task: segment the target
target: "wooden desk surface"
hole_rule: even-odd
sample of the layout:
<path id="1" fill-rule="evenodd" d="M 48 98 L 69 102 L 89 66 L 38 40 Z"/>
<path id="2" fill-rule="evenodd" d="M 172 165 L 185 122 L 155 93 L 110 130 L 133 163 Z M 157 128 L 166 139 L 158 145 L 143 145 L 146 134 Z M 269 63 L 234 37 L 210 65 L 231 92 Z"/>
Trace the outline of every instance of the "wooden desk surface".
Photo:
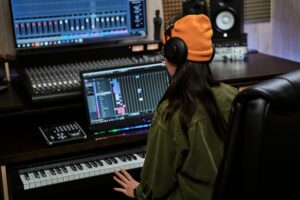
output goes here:
<path id="1" fill-rule="evenodd" d="M 90 137 L 85 141 L 62 145 L 54 146 L 48 146 L 38 132 L 37 127 L 42 123 L 50 119 L 55 119 L 64 121 L 73 119 L 72 117 L 76 116 L 80 123 L 84 120 L 85 115 L 82 105 L 67 106 L 61 105 L 57 107 L 45 107 L 33 108 L 25 101 L 20 93 L 12 87 L 7 92 L 0 94 L 0 127 L 5 124 L 11 124 L 11 127 L 6 130 L 1 129 L 0 150 L 0 164 L 9 164 L 29 160 L 40 159 L 46 157 L 52 157 L 65 154 L 91 150 L 95 148 L 104 148 L 115 145 L 122 145 L 128 142 L 134 142 L 146 140 L 146 134 L 136 135 L 126 138 L 123 137 L 97 141 L 95 141 Z M 258 82 L 278 75 L 300 69 L 300 63 L 294 62 L 279 58 L 259 53 L 249 54 L 248 61 L 218 62 L 213 62 L 211 65 L 212 72 L 216 78 L 222 81 L 233 85 L 240 86 Z M 17 117 L 12 117 L 10 113 L 16 113 Z M 69 112 L 69 115 L 65 115 L 65 112 Z"/>
<path id="2" fill-rule="evenodd" d="M 233 61 L 223 62 L 217 61 L 211 63 L 211 68 L 212 72 L 217 79 L 223 82 L 231 84 L 235 86 L 241 86 L 256 83 L 263 80 L 285 73 L 300 69 L 300 63 L 295 62 L 280 58 L 264 54 L 258 53 L 249 54 L 247 61 Z M 9 84 L 9 89 L 0 93 L 0 115 L 4 112 L 14 111 L 26 109 L 30 108 L 30 104 L 26 98 L 25 92 L 20 83 Z"/>
<path id="3" fill-rule="evenodd" d="M 249 54 L 247 61 L 217 62 L 213 62 L 211 65 L 211 69 L 215 77 L 220 80 L 224 82 L 232 84 L 238 86 L 258 82 L 262 80 L 268 79 L 277 75 L 290 72 L 295 70 L 300 69 L 300 63 L 295 62 L 280 58 L 264 54 L 258 53 Z"/>

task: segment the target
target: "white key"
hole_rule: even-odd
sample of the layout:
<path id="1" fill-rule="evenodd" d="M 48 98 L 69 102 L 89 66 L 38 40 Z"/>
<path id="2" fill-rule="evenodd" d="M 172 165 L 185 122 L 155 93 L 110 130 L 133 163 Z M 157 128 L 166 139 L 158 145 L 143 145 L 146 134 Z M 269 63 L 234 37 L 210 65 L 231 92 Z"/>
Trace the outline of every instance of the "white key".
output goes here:
<path id="1" fill-rule="evenodd" d="M 53 183 L 53 178 L 54 178 L 50 172 L 49 170 L 44 170 L 46 174 L 46 185 L 52 185 Z"/>
<path id="2" fill-rule="evenodd" d="M 33 173 L 28 173 L 29 177 L 30 177 L 29 184 L 29 189 L 34 188 L 35 188 L 36 184 L 35 186 L 35 179 Z"/>
<path id="3" fill-rule="evenodd" d="M 41 187 L 46 185 L 46 182 L 47 178 L 42 176 L 42 173 L 40 171 L 38 172 L 40 176 L 40 185 Z"/>
<path id="4" fill-rule="evenodd" d="M 21 174 L 20 177 L 23 184 L 24 190 L 25 190 L 29 189 L 29 181 L 27 180 L 26 179 L 24 174 Z"/>
<path id="5" fill-rule="evenodd" d="M 40 174 L 36 171 L 36 172 L 38 175 L 38 177 L 35 176 L 35 173 L 32 173 L 34 177 L 35 181 L 35 186 L 36 188 L 41 187 L 41 178 Z"/>
<path id="6" fill-rule="evenodd" d="M 63 182 L 63 174 L 61 174 L 63 173 L 59 174 L 56 169 L 55 171 L 57 175 L 57 183 L 59 183 Z M 61 172 L 62 172 L 62 171 L 60 168 Z"/>
<path id="7" fill-rule="evenodd" d="M 73 170 L 72 170 L 70 166 L 66 166 L 66 168 L 68 171 L 69 172 L 65 175 L 68 176 L 68 181 L 71 181 L 75 179 Z"/>
<path id="8" fill-rule="evenodd" d="M 56 175 L 52 175 L 50 169 L 44 170 L 46 175 L 44 178 L 40 172 L 38 172 L 40 177 L 36 178 L 33 172 L 28 174 L 30 179 L 26 180 L 25 174 L 20 174 L 20 178 L 23 184 L 25 190 L 31 189 L 59 183 L 64 182 L 68 182 L 73 180 L 82 179 L 90 177 L 99 176 L 99 175 L 112 173 L 116 170 L 125 169 L 132 169 L 142 167 L 145 159 L 136 154 L 132 154 L 137 158 L 133 160 L 130 155 L 131 160 L 122 161 L 118 156 L 113 158 L 118 161 L 116 163 L 112 162 L 112 164 L 108 164 L 104 159 L 99 161 L 104 165 L 102 166 L 95 162 L 97 165 L 96 167 L 89 162 L 92 167 L 90 168 L 84 163 L 76 164 L 82 166 L 82 171 L 75 165 L 78 171 L 73 171 L 70 166 L 65 166 L 68 172 L 64 172 L 60 167 L 61 174 L 57 173 L 57 169 L 54 169 Z M 93 162 L 95 161 L 90 161 Z"/>
<path id="9" fill-rule="evenodd" d="M 88 168 L 83 162 L 81 165 L 83 168 L 84 177 L 87 178 L 85 177 L 90 177 L 90 170 L 91 172 L 90 168 Z"/>
<path id="10" fill-rule="evenodd" d="M 51 174 L 51 180 L 52 180 L 52 184 L 57 184 L 58 183 L 58 174 L 55 172 L 55 175 L 53 175 Z M 55 171 L 55 170 L 54 170 Z M 51 172 L 50 173 L 51 173 Z"/>

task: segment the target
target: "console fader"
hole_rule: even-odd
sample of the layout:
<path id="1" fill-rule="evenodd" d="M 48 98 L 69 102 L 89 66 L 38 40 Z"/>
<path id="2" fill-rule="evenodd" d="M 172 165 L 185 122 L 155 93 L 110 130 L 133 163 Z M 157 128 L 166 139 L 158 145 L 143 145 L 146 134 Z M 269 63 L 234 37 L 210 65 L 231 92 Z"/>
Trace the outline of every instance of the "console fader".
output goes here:
<path id="1" fill-rule="evenodd" d="M 161 62 L 163 60 L 163 56 L 161 52 L 157 51 L 150 54 L 143 54 L 120 57 L 111 58 L 78 62 L 73 62 L 61 64 L 45 65 L 42 66 L 26 67 L 24 71 L 25 76 L 27 88 L 28 88 L 31 96 L 31 100 L 35 103 L 41 103 L 53 101 L 57 101 L 65 99 L 72 99 L 73 97 L 77 97 L 81 95 L 80 84 L 80 71 L 92 70 L 97 69 L 118 67 L 134 65 L 139 64 L 144 64 Z"/>

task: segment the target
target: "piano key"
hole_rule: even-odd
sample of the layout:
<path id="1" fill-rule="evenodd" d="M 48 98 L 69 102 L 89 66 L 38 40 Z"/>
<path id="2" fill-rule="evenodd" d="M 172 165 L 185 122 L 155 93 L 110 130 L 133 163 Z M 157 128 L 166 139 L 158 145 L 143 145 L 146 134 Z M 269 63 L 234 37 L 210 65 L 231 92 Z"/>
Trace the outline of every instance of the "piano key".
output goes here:
<path id="1" fill-rule="evenodd" d="M 50 173 L 54 176 L 56 175 L 56 171 L 55 173 L 54 169 L 50 169 Z"/>
<path id="2" fill-rule="evenodd" d="M 86 166 L 89 168 L 92 168 L 91 164 L 87 162 L 84 163 L 85 165 Z"/>
<path id="3" fill-rule="evenodd" d="M 68 173 L 68 169 L 67 171 L 66 167 L 62 166 L 61 168 L 63 172 L 64 173 Z"/>
<path id="4" fill-rule="evenodd" d="M 138 156 L 142 158 L 145 158 L 145 153 L 137 153 Z"/>
<path id="5" fill-rule="evenodd" d="M 62 172 L 60 168 L 55 168 L 55 170 L 57 173 L 57 181 L 58 183 L 63 182 L 63 176 Z"/>
<path id="6" fill-rule="evenodd" d="M 98 167 L 97 163 L 94 161 L 90 161 L 89 163 L 94 167 Z"/>
<path id="7" fill-rule="evenodd" d="M 43 170 L 40 171 L 40 172 L 42 176 L 42 177 L 46 177 L 45 171 Z"/>
<path id="8" fill-rule="evenodd" d="M 79 170 L 83 170 L 83 168 L 80 164 L 76 164 L 76 166 Z"/>
<path id="9" fill-rule="evenodd" d="M 108 159 L 111 161 L 113 162 L 111 163 L 117 164 L 117 160 L 112 157 Z"/>
<path id="10" fill-rule="evenodd" d="M 90 170 L 91 172 L 90 168 L 89 168 L 84 164 L 82 164 L 83 169 L 81 173 L 81 176 L 79 177 L 84 178 L 90 177 Z"/>
<path id="11" fill-rule="evenodd" d="M 60 168 L 56 168 L 53 170 L 55 170 L 57 174 L 62 174 L 62 172 Z"/>
<path id="12" fill-rule="evenodd" d="M 38 178 L 36 179 L 40 178 L 40 177 L 37 171 L 35 171 L 34 174 L 35 178 Z"/>
<path id="13" fill-rule="evenodd" d="M 68 181 L 76 180 L 78 178 L 75 178 L 75 173 L 71 168 L 70 166 L 66 166 L 66 168 L 68 172 L 66 174 L 67 178 L 68 176 Z"/>
<path id="14" fill-rule="evenodd" d="M 114 168 L 111 162 L 110 163 L 109 165 L 108 162 L 103 162 L 103 165 L 100 170 L 100 174 L 104 174 L 111 173 L 114 171 Z"/>
<path id="15" fill-rule="evenodd" d="M 35 185 L 37 186 L 35 187 L 39 187 L 40 185 L 40 187 L 46 185 L 47 183 L 46 184 L 47 180 L 45 175 L 44 177 L 41 172 L 42 171 L 38 171 L 39 177 L 38 179 L 39 183 Z"/>
<path id="16" fill-rule="evenodd" d="M 118 156 L 118 157 L 121 161 L 126 162 L 126 159 L 122 156 Z"/>
<path id="17" fill-rule="evenodd" d="M 25 177 L 25 174 L 21 174 L 20 177 L 23 184 L 24 190 L 30 189 L 29 188 L 29 179 L 28 177 L 27 179 L 28 175 L 27 173 Z"/>
<path id="18" fill-rule="evenodd" d="M 24 175 L 26 179 L 26 180 L 30 180 L 30 178 L 28 174 L 26 172 Z"/>
<path id="19" fill-rule="evenodd" d="M 111 161 L 107 158 L 103 160 L 109 165 L 112 165 L 112 161 Z"/>
<path id="20" fill-rule="evenodd" d="M 123 154 L 116 156 L 110 156 L 100 159 L 94 158 L 89 159 L 91 160 L 85 159 L 84 161 L 76 160 L 70 163 L 64 164 L 60 164 L 56 167 L 41 167 L 37 170 L 32 169 L 30 173 L 20 173 L 20 178 L 23 184 L 24 190 L 32 189 L 60 183 L 67 182 L 75 180 L 98 176 L 114 172 L 115 170 L 126 169 L 126 170 L 131 169 L 142 167 L 144 162 L 144 154 L 139 152 L 138 154 L 133 153 Z"/>
<path id="21" fill-rule="evenodd" d="M 50 170 L 45 170 L 46 178 L 46 185 L 50 185 L 53 184 L 53 179 L 54 179 L 52 174 L 51 174 Z"/>
<path id="22" fill-rule="evenodd" d="M 137 159 L 135 155 L 131 154 L 128 154 L 128 155 L 131 159 L 136 160 Z"/>
<path id="23" fill-rule="evenodd" d="M 123 155 L 123 157 L 129 161 L 131 161 L 131 158 L 127 155 Z"/>
<path id="24" fill-rule="evenodd" d="M 50 176 L 49 176 L 52 181 L 52 184 L 58 183 L 58 175 L 54 170 L 53 168 L 52 168 L 48 170 L 45 170 L 45 171 L 47 175 L 47 171 L 49 172 Z"/>
<path id="25" fill-rule="evenodd" d="M 71 170 L 75 172 L 76 170 L 77 172 L 77 169 L 75 165 L 70 165 Z"/>
<path id="26" fill-rule="evenodd" d="M 103 163 L 99 160 L 95 160 L 95 161 L 99 166 L 103 166 Z"/>
<path id="27" fill-rule="evenodd" d="M 35 179 L 33 173 L 28 173 L 28 174 L 30 178 L 29 182 L 28 180 L 29 184 L 29 188 L 35 188 L 36 184 L 37 181 Z"/>

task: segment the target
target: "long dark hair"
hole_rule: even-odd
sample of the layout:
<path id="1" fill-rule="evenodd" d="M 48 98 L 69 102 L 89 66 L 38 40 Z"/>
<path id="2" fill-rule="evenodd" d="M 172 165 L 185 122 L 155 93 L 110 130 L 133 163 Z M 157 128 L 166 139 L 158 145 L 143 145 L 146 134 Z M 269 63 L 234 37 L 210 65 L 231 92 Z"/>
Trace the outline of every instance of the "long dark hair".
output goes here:
<path id="1" fill-rule="evenodd" d="M 180 120 L 181 128 L 186 135 L 187 133 L 191 119 L 199 103 L 200 102 L 206 111 L 209 116 L 212 123 L 215 131 L 221 140 L 224 140 L 225 137 L 226 123 L 222 114 L 217 104 L 213 93 L 211 87 L 220 85 L 220 82 L 214 79 L 211 72 L 208 62 L 203 63 L 187 61 L 181 65 L 178 65 L 175 73 L 172 78 L 172 81 L 169 86 L 161 100 L 159 104 L 168 99 L 168 105 L 164 114 L 164 119 L 165 121 L 171 118 L 175 112 L 175 111 L 180 110 Z"/>

